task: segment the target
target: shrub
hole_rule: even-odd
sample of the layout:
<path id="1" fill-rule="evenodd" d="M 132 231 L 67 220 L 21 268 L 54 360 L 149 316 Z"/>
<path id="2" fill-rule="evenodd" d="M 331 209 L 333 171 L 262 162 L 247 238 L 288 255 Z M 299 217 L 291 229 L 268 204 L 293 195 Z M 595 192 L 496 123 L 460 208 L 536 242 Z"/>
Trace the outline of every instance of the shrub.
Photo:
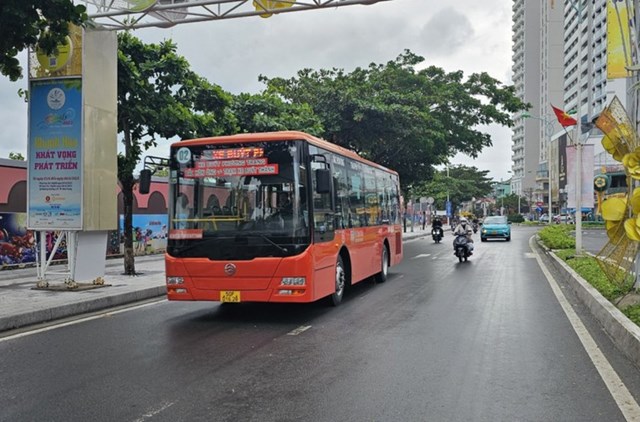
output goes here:
<path id="1" fill-rule="evenodd" d="M 629 292 L 633 285 L 633 278 L 628 276 L 626 281 L 619 285 L 611 282 L 603 272 L 601 268 L 598 264 L 595 258 L 587 255 L 575 257 L 575 250 L 564 250 L 555 252 L 557 256 L 565 261 L 568 265 L 602 294 L 608 301 L 613 301 Z M 621 274 L 621 280 L 625 277 Z"/>
<path id="2" fill-rule="evenodd" d="M 524 222 L 524 217 L 520 214 L 510 214 L 512 215 L 508 215 L 508 221 L 514 223 L 520 223 Z"/>
<path id="3" fill-rule="evenodd" d="M 544 245 L 550 249 L 566 249 L 575 248 L 575 239 L 569 234 L 573 227 L 568 225 L 551 225 L 545 227 L 538 232 L 540 238 Z"/>
<path id="4" fill-rule="evenodd" d="M 634 305 L 628 307 L 621 311 L 631 320 L 631 321 L 640 326 L 640 305 Z"/>

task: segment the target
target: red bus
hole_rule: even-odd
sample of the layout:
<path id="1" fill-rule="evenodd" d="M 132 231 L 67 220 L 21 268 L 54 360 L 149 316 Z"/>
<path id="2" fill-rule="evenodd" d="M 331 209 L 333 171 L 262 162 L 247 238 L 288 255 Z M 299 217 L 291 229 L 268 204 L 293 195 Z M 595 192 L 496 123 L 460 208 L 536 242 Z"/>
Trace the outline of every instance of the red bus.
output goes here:
<path id="1" fill-rule="evenodd" d="M 171 145 L 169 163 L 169 233 L 166 254 L 166 280 L 169 300 L 239 302 L 311 302 L 326 297 L 334 305 L 340 304 L 346 287 L 373 276 L 380 282 L 386 281 L 389 268 L 402 260 L 402 240 L 399 174 L 362 158 L 353 152 L 302 132 L 282 132 L 246 134 L 181 141 Z"/>

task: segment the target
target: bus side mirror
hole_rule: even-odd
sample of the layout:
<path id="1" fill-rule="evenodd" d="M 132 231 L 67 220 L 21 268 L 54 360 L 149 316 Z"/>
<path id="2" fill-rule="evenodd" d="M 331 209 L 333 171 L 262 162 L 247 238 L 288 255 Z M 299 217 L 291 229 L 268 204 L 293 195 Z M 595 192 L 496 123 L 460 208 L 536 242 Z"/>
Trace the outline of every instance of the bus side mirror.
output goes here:
<path id="1" fill-rule="evenodd" d="M 316 179 L 316 193 L 321 194 L 328 193 L 332 193 L 331 184 L 332 181 L 330 169 L 318 169 L 315 171 Z"/>
<path id="2" fill-rule="evenodd" d="M 140 171 L 139 184 L 139 190 L 140 194 L 148 194 L 150 191 L 150 187 L 151 181 L 152 171 L 148 169 L 144 169 Z"/>

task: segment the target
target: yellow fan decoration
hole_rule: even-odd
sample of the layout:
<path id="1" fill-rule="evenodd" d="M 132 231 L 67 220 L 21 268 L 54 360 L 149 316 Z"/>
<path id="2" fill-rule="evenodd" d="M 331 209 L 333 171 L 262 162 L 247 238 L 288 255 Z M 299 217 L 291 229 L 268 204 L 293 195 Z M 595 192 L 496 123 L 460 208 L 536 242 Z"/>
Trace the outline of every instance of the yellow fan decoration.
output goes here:
<path id="1" fill-rule="evenodd" d="M 594 123 L 604 134 L 602 144 L 605 150 L 617 161 L 623 164 L 627 176 L 627 185 L 629 189 L 624 197 L 611 197 L 602 202 L 602 214 L 607 232 L 608 242 L 597 255 L 598 262 L 603 271 L 612 282 L 623 283 L 631 271 L 640 245 L 640 188 L 633 189 L 632 180 L 640 180 L 640 148 L 638 136 L 622 104 L 616 96 L 604 110 Z"/>
<path id="2" fill-rule="evenodd" d="M 270 18 L 273 14 L 270 10 L 279 9 L 283 9 L 292 7 L 295 4 L 296 0 L 254 0 L 253 5 L 256 11 L 262 11 L 266 12 L 259 15 L 263 18 Z"/>

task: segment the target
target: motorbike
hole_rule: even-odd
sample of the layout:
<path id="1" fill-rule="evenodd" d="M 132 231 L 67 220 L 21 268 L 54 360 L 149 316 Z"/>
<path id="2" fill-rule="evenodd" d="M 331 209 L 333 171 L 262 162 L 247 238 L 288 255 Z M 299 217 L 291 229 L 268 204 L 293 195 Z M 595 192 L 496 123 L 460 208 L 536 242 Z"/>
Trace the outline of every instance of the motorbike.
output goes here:
<path id="1" fill-rule="evenodd" d="M 478 229 L 478 224 L 477 222 L 473 222 L 472 225 L 473 233 L 476 233 Z"/>
<path id="2" fill-rule="evenodd" d="M 436 242 L 434 243 L 438 243 L 442 240 L 443 236 L 443 229 L 440 227 L 434 227 L 431 232 L 433 240 Z"/>
<path id="3" fill-rule="evenodd" d="M 467 260 L 471 253 L 467 236 L 463 234 L 458 234 L 455 238 L 453 243 L 454 249 L 454 255 L 458 257 L 460 263 Z"/>

